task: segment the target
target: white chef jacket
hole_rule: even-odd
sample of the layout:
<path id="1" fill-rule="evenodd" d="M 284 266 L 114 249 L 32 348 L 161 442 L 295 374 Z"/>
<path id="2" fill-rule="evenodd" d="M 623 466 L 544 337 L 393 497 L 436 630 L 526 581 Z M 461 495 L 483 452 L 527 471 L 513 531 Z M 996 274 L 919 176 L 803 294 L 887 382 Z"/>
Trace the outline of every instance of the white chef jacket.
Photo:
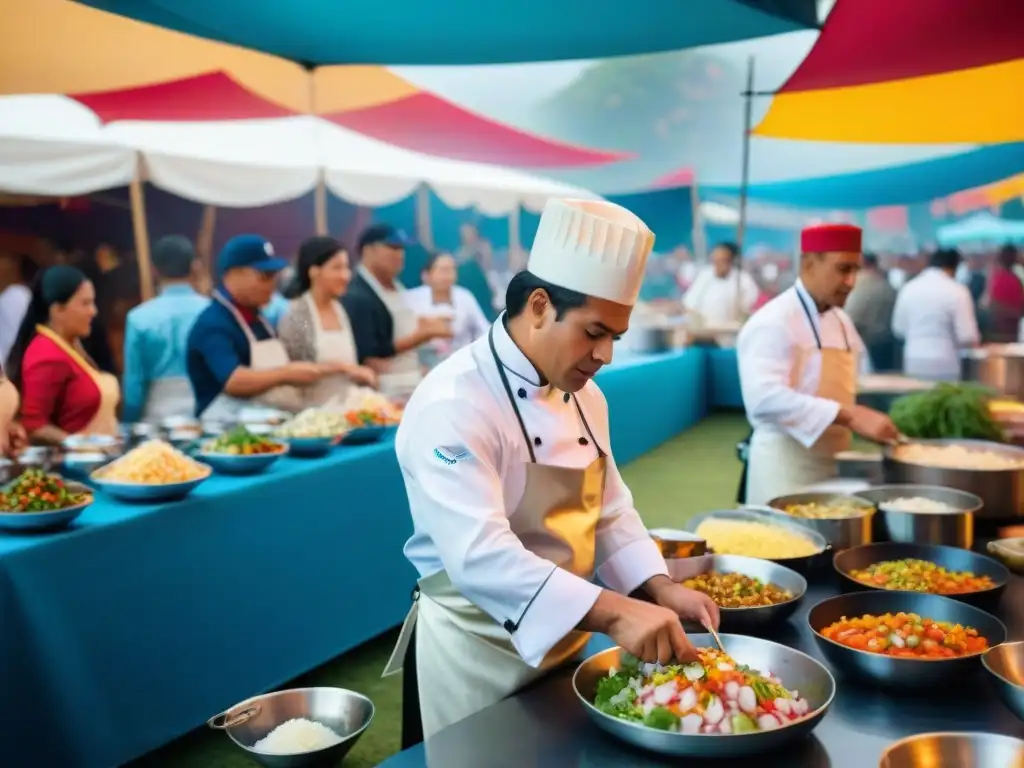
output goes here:
<path id="1" fill-rule="evenodd" d="M 22 284 L 14 284 L 0 292 L 0 366 L 6 364 L 8 356 L 16 340 L 21 323 L 28 311 L 31 300 L 31 290 Z"/>
<path id="2" fill-rule="evenodd" d="M 523 542 L 510 529 L 508 519 L 522 499 L 529 454 L 485 337 L 454 354 L 429 373 L 409 400 L 396 437 L 396 450 L 407 490 L 415 531 L 403 550 L 423 578 L 445 569 L 455 589 L 500 624 L 519 623 L 511 641 L 527 665 L 539 666 L 546 654 L 576 626 L 593 606 L 602 588 L 557 567 L 545 555 L 543 542 Z M 628 594 L 655 575 L 668 573 L 664 559 L 649 536 L 610 453 L 607 402 L 593 380 L 576 395 L 595 439 L 608 455 L 602 516 L 597 528 L 595 568 L 600 581 L 617 592 Z M 574 402 L 549 385 L 540 386 L 537 372 L 511 339 L 499 318 L 494 327 L 494 347 L 502 360 L 526 428 L 533 439 L 537 463 L 584 469 L 598 456 L 594 443 L 579 444 L 585 434 Z"/>
<path id="3" fill-rule="evenodd" d="M 702 270 L 684 296 L 683 303 L 686 308 L 699 313 L 707 325 L 712 327 L 740 323 L 749 315 L 758 297 L 758 287 L 751 275 L 742 270 L 733 268 L 726 277 L 721 278 L 716 275 L 713 268 L 709 266 Z"/>
<path id="4" fill-rule="evenodd" d="M 486 333 L 490 324 L 473 294 L 468 290 L 460 286 L 453 286 L 451 290 L 451 303 L 434 304 L 432 291 L 429 286 L 424 285 L 406 290 L 404 297 L 407 304 L 419 316 L 427 317 L 436 316 L 447 316 L 452 318 L 452 337 L 450 346 L 453 351 L 465 347 Z"/>
<path id="5" fill-rule="evenodd" d="M 802 371 L 797 370 L 795 351 L 801 347 L 817 347 L 815 336 L 798 296 L 802 296 L 814 322 L 823 348 L 848 348 L 863 361 L 866 357 L 864 345 L 852 322 L 843 310 L 835 307 L 819 315 L 813 300 L 798 279 L 796 284 L 767 303 L 746 322 L 738 335 L 737 352 L 742 395 L 747 417 L 755 430 L 775 430 L 784 432 L 809 449 L 835 420 L 840 407 L 837 402 L 816 396 L 821 373 L 820 356 L 812 356 Z"/>
<path id="6" fill-rule="evenodd" d="M 933 380 L 958 380 L 961 375 L 960 349 L 977 344 L 980 339 L 972 298 L 969 289 L 938 268 L 927 268 L 922 273 L 905 284 L 898 293 L 893 314 L 892 329 L 895 336 L 905 341 L 903 356 L 905 375 Z"/>

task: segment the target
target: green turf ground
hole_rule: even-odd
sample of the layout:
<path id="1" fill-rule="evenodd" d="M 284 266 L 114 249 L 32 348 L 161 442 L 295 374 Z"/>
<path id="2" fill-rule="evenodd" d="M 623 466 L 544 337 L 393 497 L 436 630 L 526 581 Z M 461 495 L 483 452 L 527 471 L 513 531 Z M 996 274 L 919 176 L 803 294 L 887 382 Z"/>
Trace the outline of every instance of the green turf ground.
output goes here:
<path id="1" fill-rule="evenodd" d="M 636 506 L 649 527 L 680 526 L 695 512 L 734 506 L 740 466 L 735 455 L 735 443 L 746 435 L 746 420 L 740 415 L 719 415 L 710 418 L 649 454 L 623 468 L 622 472 L 634 495 Z M 356 690 L 370 697 L 376 705 L 376 715 L 373 723 L 344 763 L 345 768 L 371 768 L 399 750 L 401 685 L 399 675 L 382 680 L 380 674 L 389 656 L 394 638 L 393 632 L 337 658 L 304 676 L 287 687 L 316 686 L 335 686 Z M 131 764 L 132 768 L 251 768 L 256 765 L 235 749 L 226 736 L 203 729 L 188 735 L 165 748 Z"/>

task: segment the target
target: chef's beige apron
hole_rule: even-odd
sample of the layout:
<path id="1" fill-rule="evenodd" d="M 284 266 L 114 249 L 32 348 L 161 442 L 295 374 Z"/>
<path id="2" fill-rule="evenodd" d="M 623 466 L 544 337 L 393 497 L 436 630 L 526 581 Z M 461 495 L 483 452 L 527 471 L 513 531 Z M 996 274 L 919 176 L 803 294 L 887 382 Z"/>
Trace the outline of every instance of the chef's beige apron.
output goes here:
<path id="1" fill-rule="evenodd" d="M 745 503 L 761 506 L 774 498 L 796 492 L 806 486 L 822 482 L 837 476 L 835 454 L 849 449 L 853 437 L 849 429 L 832 424 L 809 450 L 779 428 L 755 429 L 749 443 Z M 809 308 L 798 291 L 797 296 L 811 326 L 816 345 L 797 347 L 791 386 L 796 389 L 806 367 L 813 358 L 820 357 L 821 372 L 816 396 L 837 402 L 842 407 L 852 407 L 856 402 L 857 376 L 857 357 L 851 350 L 845 327 L 840 318 L 846 349 L 823 347 Z"/>
<path id="2" fill-rule="evenodd" d="M 303 409 L 303 396 L 300 388 L 289 385 L 282 385 L 271 389 L 256 397 L 248 399 L 238 399 L 222 393 L 201 414 L 204 419 L 229 422 L 236 420 L 245 407 L 261 406 L 290 413 L 297 413 Z M 257 340 L 251 329 L 234 304 L 223 297 L 219 291 L 214 291 L 213 298 L 229 310 L 248 340 L 250 355 L 249 369 L 259 371 L 280 368 L 290 363 L 290 359 L 285 348 L 268 323 L 261 316 L 259 319 L 271 337 L 265 340 Z"/>
<path id="3" fill-rule="evenodd" d="M 407 400 L 422 379 L 422 373 L 417 350 L 413 349 L 396 355 L 389 360 L 387 370 L 378 376 L 378 387 L 382 394 L 392 400 Z M 386 290 L 369 271 L 360 266 L 358 270 L 374 292 L 383 303 L 392 317 L 393 327 L 392 341 L 395 342 L 414 333 L 417 328 L 417 317 L 415 312 L 406 302 L 404 296 L 405 288 L 400 282 L 394 280 L 394 290 Z"/>
<path id="4" fill-rule="evenodd" d="M 510 630 L 470 602 L 455 589 L 444 571 L 419 580 L 417 595 L 384 673 L 385 677 L 402 669 L 411 636 L 415 638 L 414 654 L 420 712 L 424 739 L 512 694 L 550 670 L 578 657 L 591 635 L 573 630 L 549 652 L 538 669 L 524 663 L 511 641 Z M 593 576 L 596 552 L 596 530 L 602 511 L 607 457 L 596 441 L 574 396 L 582 427 L 597 451 L 597 458 L 582 470 L 537 463 L 534 448 L 493 344 L 493 328 L 490 336 L 491 350 L 507 395 L 519 423 L 529 453 L 524 494 L 515 512 L 508 516 L 511 530 L 524 542 L 556 542 L 562 556 L 553 564 L 589 581 Z"/>
<path id="5" fill-rule="evenodd" d="M 94 435 L 117 436 L 119 432 L 119 423 L 117 410 L 121 397 L 120 385 L 117 378 L 96 368 L 87 358 L 47 326 L 37 325 L 35 331 L 49 339 L 62 349 L 69 358 L 88 375 L 97 387 L 100 397 L 98 408 L 91 420 L 84 428 L 75 433 L 81 435 Z"/>
<path id="6" fill-rule="evenodd" d="M 186 417 L 190 418 L 195 416 L 195 399 L 190 380 L 186 377 L 169 377 L 155 380 L 149 384 L 146 400 L 141 418 L 142 422 L 159 426 L 167 419 Z"/>
<path id="7" fill-rule="evenodd" d="M 325 330 L 321 322 L 319 311 L 311 295 L 307 292 L 302 299 L 307 302 L 313 325 L 314 343 L 317 363 L 346 363 L 355 365 L 357 361 L 356 347 L 349 319 L 340 302 L 331 301 L 339 322 L 340 330 Z M 321 407 L 330 402 L 342 406 L 355 384 L 346 374 L 337 373 L 325 376 L 305 389 L 305 403 L 307 407 Z"/>

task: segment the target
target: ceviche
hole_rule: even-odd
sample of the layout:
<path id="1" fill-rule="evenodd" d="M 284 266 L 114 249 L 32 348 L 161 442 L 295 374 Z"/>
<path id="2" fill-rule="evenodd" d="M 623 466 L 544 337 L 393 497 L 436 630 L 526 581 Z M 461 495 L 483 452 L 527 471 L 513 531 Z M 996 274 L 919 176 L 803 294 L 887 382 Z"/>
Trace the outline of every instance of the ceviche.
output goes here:
<path id="1" fill-rule="evenodd" d="M 850 577 L 863 584 L 877 588 L 891 590 L 920 592 L 945 595 L 963 594 L 991 589 L 996 586 L 990 576 L 978 575 L 968 571 L 951 571 L 932 562 L 918 559 L 902 559 L 904 560 L 886 561 L 873 564 L 864 569 L 850 571 Z"/>
<path id="2" fill-rule="evenodd" d="M 867 615 L 851 618 L 844 618 L 822 629 L 821 636 L 853 649 L 902 658 L 931 659 L 949 659 L 977 654 L 989 649 L 988 641 L 973 628 L 924 618 L 916 614 L 900 612 L 895 614 L 889 613 L 879 616 Z"/>
<path id="3" fill-rule="evenodd" d="M 594 704 L 601 712 L 614 717 L 639 723 L 654 729 L 691 734 L 730 734 L 774 730 L 809 714 L 809 703 L 796 692 L 786 689 L 779 679 L 737 663 L 729 656 L 714 649 L 698 649 L 699 661 L 680 665 L 666 665 L 643 663 L 624 655 L 624 668 L 609 670 L 609 675 L 599 680 Z"/>

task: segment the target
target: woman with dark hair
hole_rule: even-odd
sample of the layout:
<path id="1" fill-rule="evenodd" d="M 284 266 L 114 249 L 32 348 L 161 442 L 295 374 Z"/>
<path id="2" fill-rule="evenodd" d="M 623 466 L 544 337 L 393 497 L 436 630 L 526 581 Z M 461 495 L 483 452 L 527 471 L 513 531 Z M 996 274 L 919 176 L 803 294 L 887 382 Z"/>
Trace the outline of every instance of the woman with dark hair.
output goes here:
<path id="1" fill-rule="evenodd" d="M 339 300 L 346 292 L 352 276 L 347 252 L 336 239 L 318 236 L 307 239 L 300 247 L 297 266 L 292 282 L 285 291 L 286 297 L 292 300 L 279 325 L 278 334 L 291 360 L 322 364 L 330 367 L 333 372 L 305 389 L 307 404 L 313 406 L 323 405 L 330 400 L 343 401 L 353 385 L 376 386 L 376 375 L 372 369 L 358 364 L 355 343 L 349 318 Z"/>
<path id="2" fill-rule="evenodd" d="M 1001 343 L 1010 343 L 1018 340 L 1020 322 L 1024 314 L 1024 286 L 1013 270 L 1019 261 L 1016 248 L 1009 244 L 1000 250 L 989 280 L 987 308 L 990 341 Z"/>
<path id="3" fill-rule="evenodd" d="M 467 289 L 456 284 L 458 277 L 458 269 L 455 259 L 449 253 L 439 252 L 431 255 L 422 272 L 423 285 L 406 291 L 406 303 L 414 310 L 417 316 L 445 318 L 450 323 L 452 338 L 436 338 L 423 347 L 432 351 L 436 361 L 440 361 L 453 352 L 468 345 L 486 333 L 490 324 L 475 296 Z"/>
<path id="4" fill-rule="evenodd" d="M 22 423 L 34 443 L 59 444 L 70 434 L 95 434 L 116 435 L 118 430 L 117 406 L 120 400 L 120 389 L 116 377 L 101 371 L 82 346 L 82 341 L 89 336 L 97 313 L 94 287 L 81 270 L 67 265 L 58 265 L 48 269 L 39 276 L 33 286 L 31 305 L 19 331 L 9 362 L 9 376 L 22 392 Z"/>

